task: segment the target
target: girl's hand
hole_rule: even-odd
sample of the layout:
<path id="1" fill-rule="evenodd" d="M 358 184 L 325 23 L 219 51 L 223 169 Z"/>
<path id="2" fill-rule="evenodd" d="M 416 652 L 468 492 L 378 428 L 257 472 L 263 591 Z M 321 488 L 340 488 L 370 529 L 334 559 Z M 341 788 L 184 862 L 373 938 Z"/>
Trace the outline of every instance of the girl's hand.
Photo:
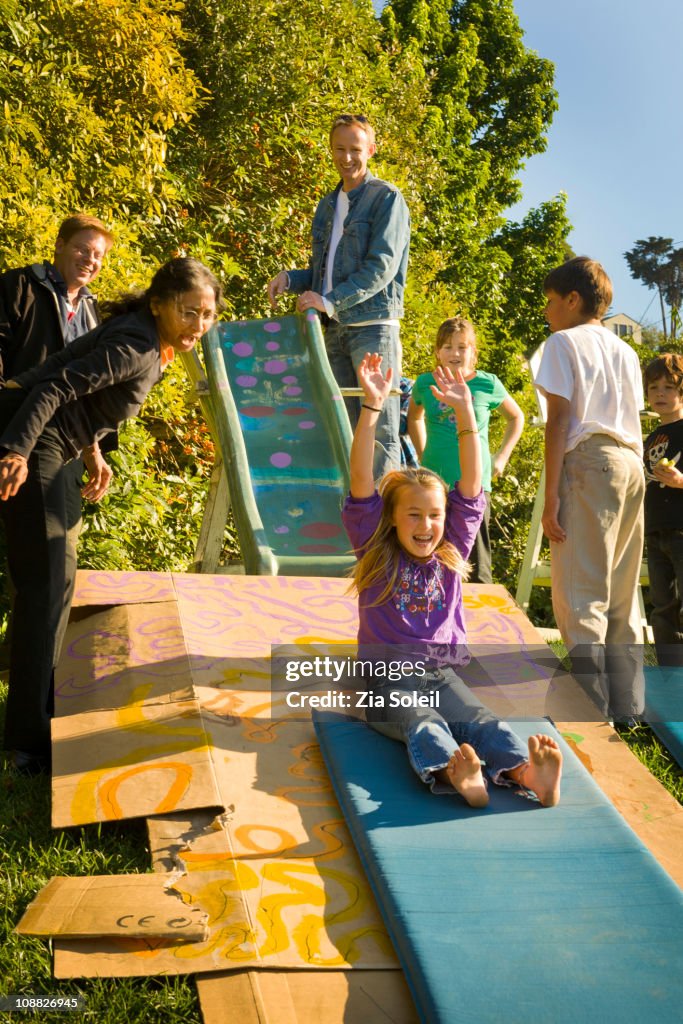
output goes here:
<path id="1" fill-rule="evenodd" d="M 454 408 L 465 405 L 471 407 L 471 392 L 460 369 L 456 367 L 455 374 L 448 368 L 438 366 L 432 371 L 437 385 L 431 385 L 432 392 L 438 400 Z"/>
<path id="2" fill-rule="evenodd" d="M 382 358 L 380 354 L 375 354 L 366 353 L 357 370 L 358 381 L 363 390 L 367 404 L 380 410 L 390 393 L 393 373 L 390 367 L 384 376 L 381 369 Z"/>
<path id="3" fill-rule="evenodd" d="M 507 464 L 507 458 L 499 453 L 497 453 L 492 462 L 492 478 L 497 479 L 502 478 Z"/>

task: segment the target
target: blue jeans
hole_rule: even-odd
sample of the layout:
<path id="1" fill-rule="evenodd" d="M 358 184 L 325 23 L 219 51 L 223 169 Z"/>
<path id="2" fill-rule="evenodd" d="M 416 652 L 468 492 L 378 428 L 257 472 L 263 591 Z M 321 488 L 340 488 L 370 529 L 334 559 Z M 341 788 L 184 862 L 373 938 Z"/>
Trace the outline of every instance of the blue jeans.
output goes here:
<path id="1" fill-rule="evenodd" d="M 325 330 L 325 344 L 331 368 L 340 387 L 358 387 L 357 369 L 366 353 L 379 353 L 382 357 L 382 371 L 393 368 L 392 386 L 398 388 L 401 374 L 401 352 L 398 326 L 370 325 L 363 327 L 354 327 L 342 325 L 335 321 L 330 321 Z M 374 474 L 375 480 L 380 480 L 388 471 L 400 468 L 400 397 L 396 396 L 388 399 L 377 421 L 375 439 Z M 352 429 L 356 426 L 360 407 L 360 399 L 346 398 L 346 405 Z"/>
<path id="2" fill-rule="evenodd" d="M 650 618 L 659 665 L 683 665 L 683 529 L 667 529 L 648 534 L 646 538 L 649 575 L 649 597 L 653 606 Z"/>
<path id="3" fill-rule="evenodd" d="M 501 721 L 479 701 L 455 672 L 449 668 L 432 670 L 423 677 L 416 676 L 404 678 L 398 683 L 388 683 L 374 687 L 375 698 L 381 693 L 385 706 L 368 708 L 366 716 L 369 725 L 382 734 L 405 744 L 410 762 L 416 774 L 436 792 L 439 788 L 433 774 L 445 767 L 462 742 L 470 744 L 485 764 L 484 770 L 493 782 L 499 785 L 512 785 L 511 780 L 502 777 L 502 773 L 524 764 L 529 758 L 527 746 L 519 739 L 507 723 Z M 398 699 L 414 693 L 433 696 L 434 703 L 438 698 L 438 707 L 394 707 L 390 705 L 392 693 Z M 443 787 L 442 791 L 453 791 L 450 787 Z"/>

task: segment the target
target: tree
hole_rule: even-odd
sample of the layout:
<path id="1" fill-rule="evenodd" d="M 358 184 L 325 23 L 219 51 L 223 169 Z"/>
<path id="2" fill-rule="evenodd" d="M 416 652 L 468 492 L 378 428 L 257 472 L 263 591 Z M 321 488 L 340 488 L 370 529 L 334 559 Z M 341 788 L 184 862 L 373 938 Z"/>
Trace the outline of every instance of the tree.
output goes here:
<path id="1" fill-rule="evenodd" d="M 180 183 L 167 172 L 167 149 L 175 128 L 192 117 L 198 102 L 199 84 L 193 72 L 182 63 L 177 45 L 184 35 L 175 5 L 162 0 L 38 0 L 3 0 L 8 14 L 0 24 L 0 178 L 4 184 L 0 204 L 0 267 L 45 256 L 53 242 L 57 225 L 65 214 L 78 210 L 92 211 L 120 231 L 124 244 L 114 256 L 120 272 L 123 252 L 127 254 L 129 267 L 140 262 L 139 252 L 131 253 L 127 247 L 138 234 L 148 241 L 180 194 Z"/>
<path id="2" fill-rule="evenodd" d="M 469 311 L 474 321 L 490 334 L 501 367 L 510 367 L 514 378 L 520 376 L 509 359 L 510 350 L 525 351 L 541 342 L 544 328 L 540 316 L 542 277 L 563 258 L 568 227 L 563 196 L 546 202 L 519 226 L 506 221 L 505 211 L 520 198 L 519 172 L 527 158 L 546 149 L 546 133 L 557 105 L 552 64 L 524 46 L 522 32 L 510 0 L 393 0 L 382 13 L 387 48 L 400 47 L 412 51 L 422 64 L 429 88 L 428 113 L 421 134 L 421 145 L 439 164 L 442 179 L 435 176 L 423 193 L 426 217 L 417 246 L 418 266 L 423 249 L 438 280 L 448 283 L 454 308 Z"/>
<path id="3" fill-rule="evenodd" d="M 343 111 L 362 111 L 375 122 L 381 156 L 372 168 L 404 188 L 419 218 L 419 193 L 412 183 L 416 172 L 411 157 L 417 147 L 417 134 L 424 119 L 424 73 L 401 53 L 391 62 L 381 46 L 380 29 L 370 3 L 351 0 L 265 0 L 257 6 L 247 0 L 197 0 L 186 7 L 182 18 L 189 38 L 183 49 L 187 63 L 197 71 L 208 100 L 171 153 L 172 168 L 186 180 L 196 182 L 187 205 L 189 216 L 178 227 L 178 236 L 194 255 L 208 250 L 224 266 L 230 311 L 242 317 L 267 313 L 265 283 L 278 269 L 304 264 L 310 255 L 310 225 L 317 200 L 338 181 L 328 153 L 328 131 L 334 116 Z"/>
<path id="4" fill-rule="evenodd" d="M 674 342 L 681 324 L 680 311 L 683 295 L 683 247 L 674 248 L 673 239 L 660 236 L 651 236 L 647 239 L 637 240 L 632 249 L 624 253 L 632 277 L 643 282 L 649 289 L 656 289 L 659 297 L 663 332 L 665 343 L 669 336 Z M 667 330 L 666 306 L 669 310 L 669 325 Z"/>

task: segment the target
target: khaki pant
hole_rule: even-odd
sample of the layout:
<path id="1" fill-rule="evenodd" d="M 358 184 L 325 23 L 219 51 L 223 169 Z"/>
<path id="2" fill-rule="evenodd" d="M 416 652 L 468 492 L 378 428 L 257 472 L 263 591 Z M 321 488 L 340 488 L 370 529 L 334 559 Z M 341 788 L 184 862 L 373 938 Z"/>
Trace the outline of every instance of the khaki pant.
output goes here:
<path id="1" fill-rule="evenodd" d="M 572 656 L 573 673 L 593 697 L 601 712 L 612 717 L 625 717 L 642 712 L 643 697 L 642 658 L 642 632 L 637 591 L 643 548 L 643 503 L 645 484 L 641 458 L 630 448 L 605 434 L 594 434 L 565 456 L 560 488 L 560 522 L 568 537 L 562 544 L 551 543 L 551 572 L 553 608 L 558 628 Z"/>

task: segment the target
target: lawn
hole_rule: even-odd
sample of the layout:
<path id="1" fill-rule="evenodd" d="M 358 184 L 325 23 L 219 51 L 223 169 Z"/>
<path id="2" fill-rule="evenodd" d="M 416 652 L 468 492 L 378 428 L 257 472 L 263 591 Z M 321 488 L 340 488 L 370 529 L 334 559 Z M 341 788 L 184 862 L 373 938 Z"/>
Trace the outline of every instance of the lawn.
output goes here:
<path id="1" fill-rule="evenodd" d="M 53 830 L 50 825 L 50 782 L 47 776 L 27 778 L 14 775 L 3 762 L 0 772 L 0 900 L 2 919 L 0 926 L 0 994 L 35 994 L 83 997 L 85 1009 L 76 1020 L 108 1024 L 201 1024 L 201 1015 L 193 977 L 56 980 L 52 979 L 52 954 L 48 943 L 40 939 L 14 936 L 13 930 L 28 904 L 52 876 L 140 873 L 150 871 L 150 857 L 144 820 Z M 69 1018 L 64 1012 L 42 1010 L 31 1013 L 0 1014 L 0 1019 L 10 1021 L 62 1022 Z M 3 723 L 6 686 L 0 683 L 0 729 Z"/>

